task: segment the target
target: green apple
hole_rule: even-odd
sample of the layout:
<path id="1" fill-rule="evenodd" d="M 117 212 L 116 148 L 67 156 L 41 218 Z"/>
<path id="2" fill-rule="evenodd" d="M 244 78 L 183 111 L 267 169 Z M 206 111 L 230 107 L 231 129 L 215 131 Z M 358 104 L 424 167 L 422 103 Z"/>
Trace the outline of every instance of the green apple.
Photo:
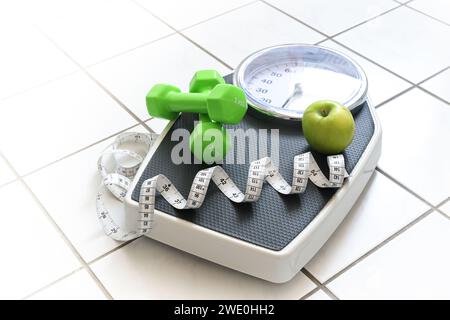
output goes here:
<path id="1" fill-rule="evenodd" d="M 354 135 L 355 125 L 353 117 L 348 108 L 335 101 L 327 100 L 321 100 L 313 103 L 306 109 L 303 115 L 302 123 L 303 133 L 307 141 L 313 149 L 321 153 L 329 155 L 341 153 L 351 142 Z"/>

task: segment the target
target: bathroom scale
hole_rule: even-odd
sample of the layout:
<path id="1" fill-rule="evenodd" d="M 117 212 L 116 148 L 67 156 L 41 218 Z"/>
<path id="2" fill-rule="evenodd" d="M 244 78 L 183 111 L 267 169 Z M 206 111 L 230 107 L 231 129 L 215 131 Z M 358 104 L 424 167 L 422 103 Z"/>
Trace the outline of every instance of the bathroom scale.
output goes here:
<path id="1" fill-rule="evenodd" d="M 278 169 L 282 176 L 288 179 L 293 176 L 292 160 L 300 153 L 310 152 L 325 175 L 329 174 L 326 156 L 312 151 L 302 133 L 300 120 L 305 106 L 322 94 L 315 86 L 308 86 L 313 81 L 326 84 L 325 78 L 331 81 L 327 86 L 337 85 L 326 96 L 332 95 L 351 110 L 355 123 L 355 134 L 352 142 L 342 154 L 345 160 L 345 168 L 349 175 L 340 188 L 319 188 L 310 182 L 307 186 L 305 192 L 300 194 L 282 195 L 269 186 L 262 188 L 260 197 L 257 202 L 237 204 L 227 199 L 215 185 L 211 183 L 202 206 L 194 210 L 177 210 L 160 196 L 155 198 L 153 228 L 146 236 L 189 253 L 241 272 L 276 283 L 286 282 L 296 275 L 324 244 L 340 224 L 358 198 L 374 171 L 381 153 L 381 130 L 379 121 L 367 95 L 367 80 L 364 73 L 355 62 L 340 52 L 317 46 L 311 46 L 285 45 L 261 50 L 245 59 L 233 73 L 224 77 L 227 82 L 244 88 L 249 106 L 248 112 L 239 124 L 225 127 L 246 129 L 279 129 L 279 158 Z M 178 118 L 168 123 L 143 161 L 125 197 L 126 215 L 136 216 L 139 206 L 140 189 L 144 181 L 159 174 L 167 175 L 182 195 L 187 195 L 197 172 L 211 166 L 202 163 L 174 164 L 171 159 L 171 150 L 178 142 L 170 139 L 173 131 L 182 128 L 192 131 L 198 116 L 194 114 L 182 113 Z M 244 163 L 235 164 L 222 163 L 222 167 L 239 188 L 244 189 L 248 178 L 250 160 L 255 158 L 252 148 L 248 148 Z M 272 147 L 269 139 L 267 146 L 269 155 Z M 339 85 L 346 86 L 347 90 L 339 90 Z M 296 73 L 304 75 L 297 78 Z"/>

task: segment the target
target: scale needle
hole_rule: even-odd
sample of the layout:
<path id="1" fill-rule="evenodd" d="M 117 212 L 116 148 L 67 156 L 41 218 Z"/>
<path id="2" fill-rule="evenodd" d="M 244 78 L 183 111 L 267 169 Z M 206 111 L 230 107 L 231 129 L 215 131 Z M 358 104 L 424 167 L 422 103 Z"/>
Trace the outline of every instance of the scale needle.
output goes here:
<path id="1" fill-rule="evenodd" d="M 294 87 L 294 89 L 292 93 L 283 104 L 281 107 L 281 108 L 285 108 L 293 99 L 295 97 L 298 95 L 301 95 L 303 92 L 301 85 L 301 83 L 296 83 Z"/>

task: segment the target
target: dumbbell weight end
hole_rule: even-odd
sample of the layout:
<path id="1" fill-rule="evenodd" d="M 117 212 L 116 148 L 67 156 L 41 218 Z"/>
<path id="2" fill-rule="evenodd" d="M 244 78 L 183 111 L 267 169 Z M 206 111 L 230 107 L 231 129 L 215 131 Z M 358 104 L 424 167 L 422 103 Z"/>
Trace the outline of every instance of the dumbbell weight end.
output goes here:
<path id="1" fill-rule="evenodd" d="M 230 137 L 221 123 L 209 121 L 201 121 L 196 126 L 192 132 L 189 139 L 189 146 L 191 151 L 196 158 L 208 164 L 217 163 L 221 162 L 227 153 L 230 147 Z"/>

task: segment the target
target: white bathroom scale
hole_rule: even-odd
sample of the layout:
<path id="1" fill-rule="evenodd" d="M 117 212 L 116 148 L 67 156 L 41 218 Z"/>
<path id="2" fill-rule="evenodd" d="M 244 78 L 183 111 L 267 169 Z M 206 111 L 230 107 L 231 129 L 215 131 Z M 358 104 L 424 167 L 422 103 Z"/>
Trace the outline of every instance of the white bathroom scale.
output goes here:
<path id="1" fill-rule="evenodd" d="M 374 171 L 381 153 L 381 128 L 375 112 L 367 97 L 367 82 L 356 86 L 351 80 L 342 79 L 338 82 L 349 86 L 351 91 L 347 98 L 340 90 L 333 90 L 352 112 L 355 122 L 355 134 L 352 142 L 342 154 L 345 160 L 345 168 L 349 176 L 340 188 L 320 188 L 312 183 L 308 184 L 305 192 L 300 194 L 283 195 L 265 184 L 257 202 L 237 204 L 229 200 L 214 184 L 210 185 L 202 206 L 194 210 L 176 210 L 162 196 L 156 196 L 152 230 L 146 236 L 176 248 L 216 263 L 272 282 L 281 283 L 290 280 L 318 251 L 337 228 L 357 200 Z M 301 57 L 290 51 L 292 45 L 281 47 L 285 50 L 278 53 L 274 62 L 260 52 L 247 60 L 232 74 L 225 77 L 226 82 L 243 86 L 242 82 L 260 81 L 268 86 L 255 86 L 250 84 L 246 87 L 249 109 L 242 122 L 229 128 L 279 129 L 279 170 L 282 176 L 289 180 L 293 175 L 292 163 L 295 156 L 310 151 L 324 174 L 328 175 L 327 157 L 311 150 L 302 133 L 300 121 L 302 112 L 301 108 L 286 108 L 286 104 L 290 104 L 298 92 L 300 96 L 305 93 L 305 104 L 310 97 L 306 97 L 312 90 L 298 78 L 292 78 L 292 74 L 310 67 L 319 69 L 321 79 L 323 72 L 347 72 L 348 76 L 356 78 L 365 76 L 356 63 L 344 55 L 333 50 L 315 46 L 306 46 L 307 51 L 301 51 Z M 180 127 L 192 131 L 197 115 L 184 113 L 167 125 L 144 160 L 135 177 L 125 199 L 127 215 L 135 215 L 138 210 L 139 192 L 144 181 L 159 174 L 165 174 L 183 195 L 187 195 L 197 172 L 210 166 L 203 164 L 174 164 L 171 160 L 171 150 L 179 141 L 171 141 L 171 133 Z M 220 165 L 241 190 L 245 189 L 249 170 L 252 148 L 248 148 L 245 163 Z M 282 79 L 288 72 L 292 81 L 279 86 L 287 91 L 279 96 L 276 81 L 287 81 Z M 313 59 L 319 59 L 325 63 L 325 68 L 316 61 L 308 61 L 308 52 Z M 264 60 L 258 66 L 252 65 L 258 58 Z M 310 79 L 314 79 L 318 75 L 309 71 Z M 352 71 L 349 65 L 359 68 Z M 268 143 L 268 154 L 272 146 Z"/>

